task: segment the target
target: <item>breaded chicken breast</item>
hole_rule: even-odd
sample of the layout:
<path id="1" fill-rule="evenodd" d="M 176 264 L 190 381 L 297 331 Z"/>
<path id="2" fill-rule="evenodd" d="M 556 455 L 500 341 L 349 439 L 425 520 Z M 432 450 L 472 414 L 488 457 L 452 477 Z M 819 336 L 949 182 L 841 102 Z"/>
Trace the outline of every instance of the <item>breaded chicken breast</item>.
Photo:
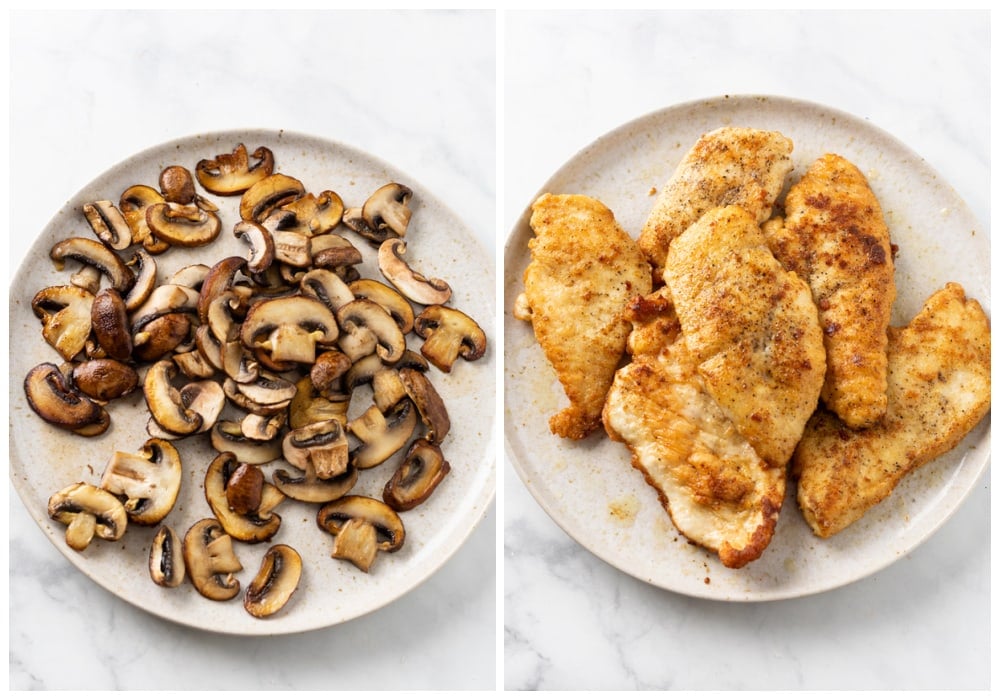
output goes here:
<path id="1" fill-rule="evenodd" d="M 672 242 L 663 276 L 672 296 L 687 345 L 706 388 L 738 430 L 769 466 L 785 467 L 806 424 L 817 405 L 825 374 L 825 354 L 817 310 L 808 287 L 797 275 L 784 269 L 771 253 L 754 215 L 737 205 L 712 209 Z"/>
<path id="2" fill-rule="evenodd" d="M 771 216 L 772 208 L 783 187 L 785 179 L 792 169 L 792 141 L 778 132 L 739 127 L 722 127 L 703 135 L 683 158 L 664 187 L 660 190 L 638 240 L 640 247 L 654 268 L 654 284 L 659 285 L 670 243 L 711 208 L 737 204 L 747 210 L 761 224 Z"/>
<path id="3" fill-rule="evenodd" d="M 966 297 L 961 286 L 951 283 L 931 296 L 906 328 L 889 328 L 887 411 L 881 423 L 864 430 L 851 430 L 833 414 L 821 409 L 811 420 L 792 460 L 792 473 L 799 476 L 798 501 L 807 523 L 819 537 L 828 537 L 843 530 L 888 496 L 904 476 L 955 447 L 989 412 L 991 396 L 990 362 L 991 346 L 989 322 L 979 303 Z"/>
<path id="4" fill-rule="evenodd" d="M 809 284 L 818 308 L 827 355 L 827 372 L 820 399 L 851 428 L 870 427 L 884 416 L 887 403 L 887 330 L 896 293 L 890 236 L 880 205 L 863 174 L 853 164 L 836 154 L 826 154 L 813 163 L 801 180 L 790 188 L 785 200 L 785 217 L 769 220 L 762 229 L 775 256 L 788 269 L 793 270 Z"/>
<path id="5" fill-rule="evenodd" d="M 631 452 L 631 463 L 655 490 L 678 530 L 691 541 L 717 553 L 726 567 L 739 568 L 760 557 L 772 538 L 785 492 L 785 469 L 768 467 L 739 432 L 707 390 L 698 371 L 697 361 L 686 345 L 666 286 L 631 303 L 628 317 L 635 326 L 629 339 L 632 361 L 617 372 L 604 407 L 603 420 L 610 438 L 625 443 Z"/>
<path id="6" fill-rule="evenodd" d="M 599 427 L 605 398 L 624 351 L 630 325 L 622 316 L 627 301 L 635 295 L 647 294 L 652 289 L 650 268 L 635 241 L 617 223 L 612 212 L 600 202 L 587 196 L 543 194 L 533 205 L 530 225 L 535 235 L 529 242 L 532 258 L 524 274 L 525 291 L 517 300 L 515 316 L 532 323 L 535 335 L 565 392 L 570 405 L 550 418 L 549 425 L 553 434 L 572 439 L 582 439 Z"/>

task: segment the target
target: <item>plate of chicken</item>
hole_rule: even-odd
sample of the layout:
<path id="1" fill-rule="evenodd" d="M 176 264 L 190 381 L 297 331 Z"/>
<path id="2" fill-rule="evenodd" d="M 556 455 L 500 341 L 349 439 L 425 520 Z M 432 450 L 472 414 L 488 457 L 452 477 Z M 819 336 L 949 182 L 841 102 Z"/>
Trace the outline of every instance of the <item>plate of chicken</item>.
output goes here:
<path id="1" fill-rule="evenodd" d="M 955 191 L 906 145 L 865 121 L 829 107 L 778 97 L 727 97 L 672 106 L 620 127 L 584 149 L 544 183 L 511 233 L 505 250 L 505 438 L 510 460 L 536 501 L 578 543 L 618 569 L 661 588 L 703 598 L 743 601 L 791 598 L 845 585 L 891 564 L 923 542 L 956 511 L 988 467 L 990 390 L 989 251 L 984 230 Z"/>

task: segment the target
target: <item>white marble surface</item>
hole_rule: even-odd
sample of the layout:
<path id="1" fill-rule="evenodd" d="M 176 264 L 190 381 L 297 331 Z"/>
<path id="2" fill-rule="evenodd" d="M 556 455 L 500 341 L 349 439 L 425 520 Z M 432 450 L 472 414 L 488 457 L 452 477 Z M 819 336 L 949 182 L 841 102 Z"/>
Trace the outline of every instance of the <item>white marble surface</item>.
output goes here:
<path id="1" fill-rule="evenodd" d="M 394 164 L 452 207 L 491 253 L 495 250 L 496 186 L 495 18 L 493 12 L 222 12 L 67 12 L 11 14 L 11 220 L 8 281 L 37 233 L 59 206 L 96 175 L 143 148 L 200 132 L 241 128 L 280 128 L 341 141 Z M 493 689 L 496 684 L 496 515 L 493 506 L 460 551 L 430 579 L 399 600 L 364 617 L 325 630 L 271 638 L 241 638 L 193 631 L 148 615 L 84 578 L 48 541 L 10 489 L 10 688 L 15 689 Z"/>
<path id="2" fill-rule="evenodd" d="M 869 578 L 827 593 L 783 602 L 740 604 L 704 601 L 653 588 L 603 563 L 566 535 L 534 501 L 506 459 L 503 489 L 504 561 L 504 686 L 508 689 L 757 689 L 985 689 L 990 684 L 990 482 L 988 474 L 955 516 L 915 552 Z M 915 149 L 958 190 L 985 228 L 989 229 L 989 17 L 986 13 L 666 12 L 507 13 L 504 18 L 504 224 L 508 233 L 539 187 L 578 150 L 606 132 L 638 116 L 675 103 L 727 94 L 775 94 L 823 103 L 868 119 Z"/>

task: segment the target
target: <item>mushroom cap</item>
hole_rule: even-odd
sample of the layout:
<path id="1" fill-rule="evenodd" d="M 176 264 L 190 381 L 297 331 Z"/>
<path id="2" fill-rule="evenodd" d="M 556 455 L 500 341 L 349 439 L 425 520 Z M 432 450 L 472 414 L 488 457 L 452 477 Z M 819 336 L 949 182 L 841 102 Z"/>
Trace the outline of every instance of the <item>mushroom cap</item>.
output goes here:
<path id="1" fill-rule="evenodd" d="M 421 347 L 421 353 L 441 371 L 449 373 L 458 356 L 471 362 L 485 355 L 487 340 L 484 330 L 470 317 L 457 309 L 438 305 L 430 305 L 415 318 L 414 329 L 425 341 Z"/>
<path id="2" fill-rule="evenodd" d="M 191 330 L 191 320 L 188 314 L 180 312 L 173 312 L 157 316 L 145 324 L 133 334 L 133 350 L 132 355 L 134 359 L 143 362 L 154 362 L 173 352 L 189 339 Z"/>
<path id="3" fill-rule="evenodd" d="M 183 542 L 183 552 L 186 569 L 193 584 L 200 594 L 207 598 L 219 601 L 232 599 L 238 595 L 240 590 L 240 583 L 232 574 L 242 570 L 242 566 L 233 550 L 232 539 L 224 530 L 218 520 L 207 518 L 198 521 L 191 526 L 185 535 Z"/>
<path id="4" fill-rule="evenodd" d="M 134 283 L 135 279 L 132 271 L 113 250 L 97 240 L 80 237 L 71 237 L 56 243 L 50 250 L 50 258 L 57 264 L 57 269 L 61 269 L 67 258 L 76 260 L 86 265 L 99 269 L 107 276 L 112 287 L 122 293 L 127 293 Z"/>
<path id="5" fill-rule="evenodd" d="M 236 274 L 245 268 L 248 260 L 239 256 L 231 256 L 222 259 L 212 266 L 206 275 L 199 291 L 199 297 L 196 308 L 200 323 L 206 323 L 209 306 L 216 297 L 230 290 L 233 286 Z"/>
<path id="6" fill-rule="evenodd" d="M 71 388 L 59 368 L 51 363 L 41 363 L 30 370 L 24 379 L 24 389 L 29 406 L 45 421 L 55 426 L 90 436 L 99 434 L 105 431 L 111 421 L 104 408 Z"/>
<path id="7" fill-rule="evenodd" d="M 121 538 L 127 527 L 127 516 L 123 506 L 114 495 L 100 488 L 79 481 L 62 489 L 51 496 L 48 502 L 48 514 L 50 518 L 67 525 L 66 542 L 73 549 L 81 551 L 87 547 L 94 536 L 107 540 L 115 541 Z"/>
<path id="8" fill-rule="evenodd" d="M 317 525 L 323 530 L 335 536 L 335 544 L 332 556 L 350 561 L 363 571 L 367 572 L 377 551 L 396 552 L 403 546 L 405 539 L 405 529 L 399 515 L 382 501 L 361 495 L 347 495 L 322 507 L 317 514 Z"/>
<path id="9" fill-rule="evenodd" d="M 108 356 L 117 360 L 125 361 L 130 358 L 132 351 L 132 339 L 129 326 L 126 305 L 120 293 L 112 287 L 101 290 L 94 298 L 91 305 L 91 328 L 98 343 Z"/>
<path id="10" fill-rule="evenodd" d="M 244 596 L 244 607 L 253 617 L 264 618 L 275 614 L 285 606 L 297 588 L 301 577 L 302 567 L 302 559 L 296 550 L 285 544 L 277 544 L 270 547 L 264 555 L 258 572 L 247 587 Z"/>
<path id="11" fill-rule="evenodd" d="M 140 525 L 154 525 L 163 520 L 173 508 L 180 489 L 182 477 L 182 467 L 180 455 L 170 442 L 155 437 L 145 442 L 142 448 L 135 454 L 117 451 L 112 456 L 106 466 L 101 479 L 101 487 L 121 499 L 130 520 Z"/>
<path id="12" fill-rule="evenodd" d="M 425 439 L 418 439 L 411 444 L 403 460 L 383 489 L 383 501 L 397 511 L 409 510 L 423 503 L 434 491 L 450 470 L 450 465 L 444 458 L 440 447 Z"/>
<path id="13" fill-rule="evenodd" d="M 146 211 L 150 206 L 166 201 L 160 192 L 150 186 L 138 184 L 128 187 L 122 194 L 119 201 L 119 208 L 127 222 L 132 232 L 132 244 L 140 243 L 147 252 L 154 255 L 160 254 L 169 249 L 169 244 L 156 238 L 149 229 L 146 220 Z"/>
<path id="14" fill-rule="evenodd" d="M 186 570 L 183 557 L 183 545 L 181 540 L 172 528 L 166 525 L 161 525 L 154 536 L 151 545 L 148 563 L 150 575 L 155 584 L 163 587 L 174 588 L 179 587 L 185 578 Z"/>
<path id="15" fill-rule="evenodd" d="M 451 298 L 452 290 L 446 281 L 436 278 L 429 278 L 413 269 L 401 256 L 406 250 L 406 244 L 404 240 L 392 238 L 380 244 L 378 252 L 378 267 L 387 280 L 407 299 L 422 305 L 443 304 Z"/>
<path id="16" fill-rule="evenodd" d="M 334 314 L 319 300 L 301 294 L 278 298 L 261 300 L 251 306 L 241 327 L 241 339 L 246 347 L 264 349 L 273 360 L 312 363 L 315 359 L 316 344 L 328 346 L 335 342 L 340 332 Z"/>
<path id="17" fill-rule="evenodd" d="M 139 379 L 138 374 L 134 368 L 118 360 L 110 358 L 98 358 L 82 362 L 74 367 L 71 373 L 72 382 L 78 389 L 89 397 L 104 402 L 119 398 L 131 392 L 137 388 Z"/>
<path id="18" fill-rule="evenodd" d="M 204 480 L 204 490 L 206 499 L 213 513 L 227 534 L 238 540 L 252 543 L 268 541 L 276 534 L 281 524 L 281 517 L 272 510 L 285 499 L 285 495 L 269 483 L 262 482 L 258 505 L 254 511 L 241 514 L 231 507 L 227 494 L 227 487 L 231 478 L 241 464 L 232 452 L 222 452 L 208 466 Z"/>
<path id="19" fill-rule="evenodd" d="M 159 177 L 159 184 L 161 193 L 168 202 L 185 205 L 195 202 L 196 196 L 193 177 L 188 169 L 181 165 L 171 165 L 162 170 Z"/>
<path id="20" fill-rule="evenodd" d="M 42 336 L 65 360 L 71 360 L 83 350 L 92 329 L 92 307 L 94 296 L 85 290 L 74 285 L 60 285 L 45 288 L 36 293 L 31 302 L 32 311 L 42 320 L 43 325 Z"/>
<path id="21" fill-rule="evenodd" d="M 211 193 L 219 195 L 229 195 L 242 194 L 254 184 L 272 174 L 274 166 L 273 152 L 268 147 L 259 147 L 253 151 L 251 159 L 244 144 L 239 143 L 231 153 L 218 154 L 212 159 L 203 159 L 196 164 L 195 175 L 201 185 Z"/>

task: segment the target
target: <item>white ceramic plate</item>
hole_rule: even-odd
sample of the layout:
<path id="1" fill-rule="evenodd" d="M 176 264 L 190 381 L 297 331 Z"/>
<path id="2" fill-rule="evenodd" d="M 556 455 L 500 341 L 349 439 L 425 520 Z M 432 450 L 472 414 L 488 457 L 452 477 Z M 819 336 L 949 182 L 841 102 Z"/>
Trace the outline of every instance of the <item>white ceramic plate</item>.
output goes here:
<path id="1" fill-rule="evenodd" d="M 38 237 L 12 283 L 10 297 L 10 448 L 12 481 L 26 507 L 49 538 L 82 572 L 121 598 L 160 617 L 201 629 L 248 635 L 288 633 L 324 627 L 354 618 L 394 601 L 429 577 L 457 550 L 480 521 L 495 492 L 495 275 L 490 258 L 471 232 L 445 205 L 405 174 L 363 152 L 327 140 L 280 131 L 238 131 L 207 134 L 163 144 L 128 159 L 94 180 L 60 209 Z M 490 340 L 486 356 L 473 363 L 458 359 L 450 375 L 431 368 L 429 376 L 448 406 L 453 428 L 441 446 L 453 469 L 428 501 L 401 516 L 407 529 L 405 546 L 395 554 L 379 554 L 369 575 L 329 555 L 333 539 L 315 525 L 316 506 L 286 500 L 277 510 L 284 522 L 272 542 L 284 542 L 296 548 L 304 560 L 303 580 L 288 606 L 272 618 L 258 621 L 243 610 L 242 597 L 219 604 L 202 598 L 190 584 L 167 590 L 153 584 L 147 571 L 148 547 L 155 529 L 130 526 L 119 543 L 96 540 L 81 554 L 66 547 L 63 526 L 47 518 L 46 503 L 53 492 L 77 480 L 96 484 L 114 450 L 136 451 L 146 439 L 147 411 L 140 391 L 107 406 L 113 422 L 104 436 L 85 439 L 47 425 L 27 407 L 21 380 L 35 363 L 62 361 L 40 336 L 41 325 L 29 306 L 33 294 L 46 285 L 65 284 L 77 264 L 70 262 L 59 273 L 47 255 L 52 244 L 70 235 L 92 236 L 80 208 L 85 201 L 117 198 L 126 187 L 139 183 L 156 187 L 161 169 L 179 163 L 193 170 L 198 160 L 229 152 L 241 141 L 251 150 L 263 144 L 274 150 L 277 170 L 301 179 L 309 192 L 336 190 L 347 206 L 358 205 L 377 187 L 394 180 L 409 185 L 414 192 L 406 258 L 415 269 L 449 280 L 455 293 L 449 304 L 468 312 L 482 327 Z M 203 472 L 215 454 L 205 435 L 177 441 L 186 473 L 177 504 L 165 521 L 181 535 L 198 519 L 212 516 L 203 494 Z M 228 255 L 245 255 L 246 248 L 231 233 L 237 219 L 239 198 L 209 195 L 198 190 L 220 206 L 224 229 L 216 241 L 201 249 L 173 249 L 157 258 L 160 281 L 184 265 L 199 261 L 212 263 Z M 362 474 L 354 492 L 378 496 L 399 460 L 399 456 Z M 235 544 L 244 569 L 238 576 L 244 589 L 256 572 L 267 545 Z M 345 228 L 341 230 L 363 252 L 362 276 L 380 278 L 374 248 Z M 371 401 L 360 388 L 350 414 L 360 413 Z M 408 346 L 417 351 L 422 340 L 414 334 L 408 336 Z"/>
<path id="2" fill-rule="evenodd" d="M 505 245 L 505 442 L 512 464 L 535 499 L 568 534 L 598 557 L 632 576 L 669 590 L 703 598 L 742 601 L 784 599 L 818 592 L 850 583 L 898 560 L 927 538 L 958 508 L 989 462 L 989 418 L 985 419 L 955 450 L 907 477 L 891 496 L 849 529 L 826 541 L 813 536 L 798 511 L 792 488 L 787 496 L 773 541 L 760 559 L 739 570 L 725 569 L 714 555 L 688 543 L 676 531 L 654 492 L 630 464 L 626 446 L 608 440 L 602 430 L 579 443 L 554 437 L 548 430 L 547 419 L 567 402 L 528 325 L 513 318 L 511 311 L 531 255 L 528 251 L 530 202 Z M 609 206 L 624 229 L 637 237 L 654 199 L 650 189 L 662 187 L 681 158 L 701 134 L 726 124 L 781 131 L 794 141 L 792 182 L 798 179 L 813 160 L 825 152 L 837 152 L 855 163 L 867 176 L 885 211 L 893 242 L 900 247 L 895 269 L 898 292 L 893 324 L 905 324 L 920 308 L 925 298 L 949 281 L 957 281 L 989 311 L 989 238 L 958 195 L 920 157 L 891 136 L 856 117 L 816 104 L 772 97 L 727 97 L 679 105 L 642 117 L 607 134 L 576 154 L 538 192 L 588 194 Z"/>

